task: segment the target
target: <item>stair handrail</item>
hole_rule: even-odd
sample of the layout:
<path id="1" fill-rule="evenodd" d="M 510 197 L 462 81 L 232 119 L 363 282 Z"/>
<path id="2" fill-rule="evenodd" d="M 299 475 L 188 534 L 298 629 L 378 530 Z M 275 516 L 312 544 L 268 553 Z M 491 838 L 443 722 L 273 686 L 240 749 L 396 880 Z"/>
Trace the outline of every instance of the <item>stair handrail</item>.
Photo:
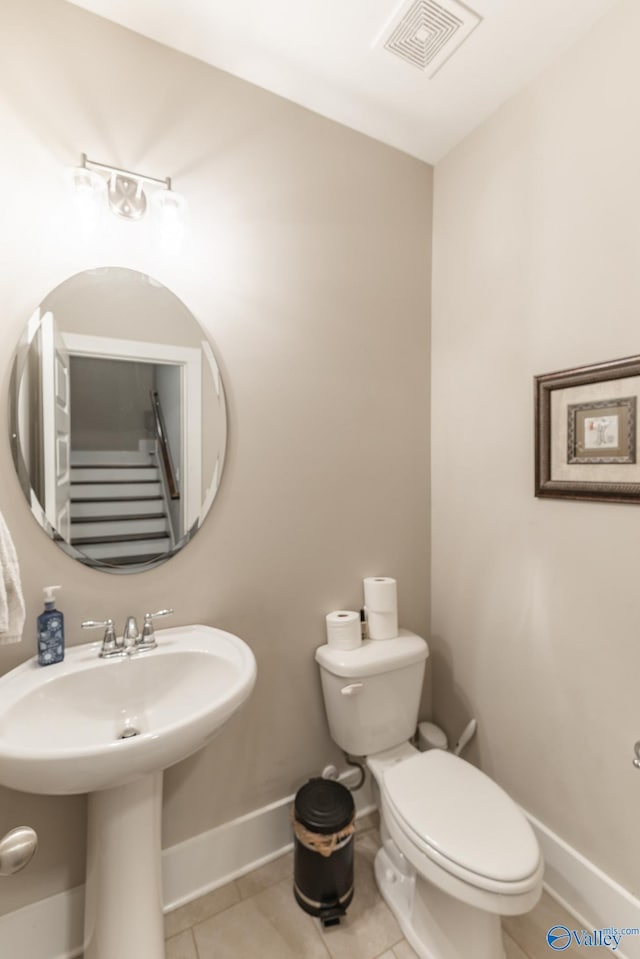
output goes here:
<path id="1" fill-rule="evenodd" d="M 155 428 L 168 489 L 169 495 L 172 500 L 180 500 L 180 493 L 167 436 L 166 427 L 158 392 L 155 390 L 150 390 L 151 401 L 155 424 Z"/>

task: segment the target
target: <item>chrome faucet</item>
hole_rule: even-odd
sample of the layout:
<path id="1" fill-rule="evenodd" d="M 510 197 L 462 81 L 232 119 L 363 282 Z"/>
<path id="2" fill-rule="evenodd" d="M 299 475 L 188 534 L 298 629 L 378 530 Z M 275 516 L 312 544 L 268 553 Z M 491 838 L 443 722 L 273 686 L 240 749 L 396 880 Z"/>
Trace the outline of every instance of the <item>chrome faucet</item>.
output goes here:
<path id="1" fill-rule="evenodd" d="M 99 628 L 104 627 L 105 631 L 101 648 L 99 654 L 101 658 L 132 655 L 136 653 L 151 650 L 157 647 L 157 643 L 154 632 L 153 619 L 173 614 L 173 609 L 169 608 L 144 614 L 144 623 L 142 632 L 139 631 L 135 616 L 127 616 L 122 637 L 118 638 L 115 633 L 115 628 L 113 618 L 102 621 L 89 620 L 82 622 L 82 628 Z"/>
<path id="2" fill-rule="evenodd" d="M 128 649 L 135 646 L 139 642 L 140 636 L 135 616 L 128 616 L 124 627 L 122 639 L 124 647 Z"/>

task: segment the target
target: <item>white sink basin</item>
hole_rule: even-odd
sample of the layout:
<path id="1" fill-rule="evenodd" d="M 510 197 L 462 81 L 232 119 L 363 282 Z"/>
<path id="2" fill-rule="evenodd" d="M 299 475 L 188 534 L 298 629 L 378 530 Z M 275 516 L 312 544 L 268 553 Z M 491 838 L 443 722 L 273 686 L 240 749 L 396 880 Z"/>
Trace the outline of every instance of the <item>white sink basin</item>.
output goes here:
<path id="1" fill-rule="evenodd" d="M 211 627 L 200 625 L 157 630 L 157 649 L 121 658 L 100 659 L 100 642 L 67 648 L 65 662 L 40 668 L 32 659 L 0 678 L 0 784 L 17 790 L 48 794 L 84 793 L 119 786 L 175 763 L 202 748 L 250 695 L 256 679 L 256 662 L 250 648 L 233 634 Z"/>

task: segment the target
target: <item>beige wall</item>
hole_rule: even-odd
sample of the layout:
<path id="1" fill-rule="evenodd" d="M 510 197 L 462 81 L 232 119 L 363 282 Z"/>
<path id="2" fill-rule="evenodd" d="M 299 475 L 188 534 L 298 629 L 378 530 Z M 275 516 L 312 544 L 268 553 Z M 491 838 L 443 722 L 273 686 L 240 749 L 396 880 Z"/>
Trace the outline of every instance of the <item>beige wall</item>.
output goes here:
<path id="1" fill-rule="evenodd" d="M 61 582 L 68 643 L 83 641 L 78 625 L 83 618 L 137 614 L 172 603 L 175 623 L 205 622 L 235 631 L 251 645 L 258 659 L 259 681 L 249 705 L 209 748 L 166 774 L 164 843 L 171 844 L 287 794 L 338 755 L 328 737 L 312 650 L 323 641 L 324 613 L 361 603 L 361 578 L 378 572 L 398 577 L 401 619 L 406 626 L 426 635 L 428 610 L 428 357 L 431 212 L 431 169 L 413 159 L 196 61 L 161 47 L 58 0 L 4 0 L 0 38 L 0 168 L 3 198 L 0 298 L 2 333 L 0 420 L 6 421 L 11 352 L 31 311 L 63 278 L 100 264 L 131 267 L 153 275 L 179 296 L 208 331 L 221 365 L 229 402 L 230 444 L 223 485 L 205 526 L 188 548 L 157 571 L 117 578 L 78 566 L 47 541 L 29 514 L 12 469 L 7 435 L 0 435 L 0 504 L 21 556 L 29 620 L 23 644 L 0 649 L 1 673 L 32 654 L 41 585 Z M 146 222 L 134 225 L 111 218 L 91 243 L 82 239 L 71 220 L 63 173 L 85 150 L 90 157 L 160 176 L 170 175 L 191 206 L 184 252 L 168 261 L 155 252 Z M 19 877 L 0 880 L 0 913 L 83 880 L 84 799 L 32 797 L 0 789 L 0 831 L 24 821 L 35 825 L 42 841 L 37 860 Z"/>
<path id="2" fill-rule="evenodd" d="M 640 868 L 636 842 L 640 794 L 640 774 L 631 765 L 633 742 L 639 738 L 640 612 L 637 583 L 640 558 L 640 506 L 536 500 L 533 494 L 533 375 L 640 353 L 640 180 L 640 4 L 625 0 L 533 85 L 508 103 L 435 168 L 434 230 L 432 500 L 434 698 L 436 714 L 454 736 L 471 714 L 480 720 L 476 758 L 521 804 L 630 890 L 640 895 Z"/>

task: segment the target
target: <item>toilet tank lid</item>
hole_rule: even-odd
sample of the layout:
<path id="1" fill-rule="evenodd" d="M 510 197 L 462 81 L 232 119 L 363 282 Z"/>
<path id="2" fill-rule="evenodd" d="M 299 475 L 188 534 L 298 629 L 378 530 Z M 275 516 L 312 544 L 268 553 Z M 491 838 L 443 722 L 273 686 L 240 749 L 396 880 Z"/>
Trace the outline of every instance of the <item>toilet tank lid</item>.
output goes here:
<path id="1" fill-rule="evenodd" d="M 400 629 L 398 637 L 387 640 L 365 640 L 358 648 L 347 650 L 325 645 L 316 649 L 315 657 L 320 666 L 334 675 L 349 678 L 370 676 L 418 663 L 428 658 L 428 646 L 424 639 L 408 630 Z"/>

